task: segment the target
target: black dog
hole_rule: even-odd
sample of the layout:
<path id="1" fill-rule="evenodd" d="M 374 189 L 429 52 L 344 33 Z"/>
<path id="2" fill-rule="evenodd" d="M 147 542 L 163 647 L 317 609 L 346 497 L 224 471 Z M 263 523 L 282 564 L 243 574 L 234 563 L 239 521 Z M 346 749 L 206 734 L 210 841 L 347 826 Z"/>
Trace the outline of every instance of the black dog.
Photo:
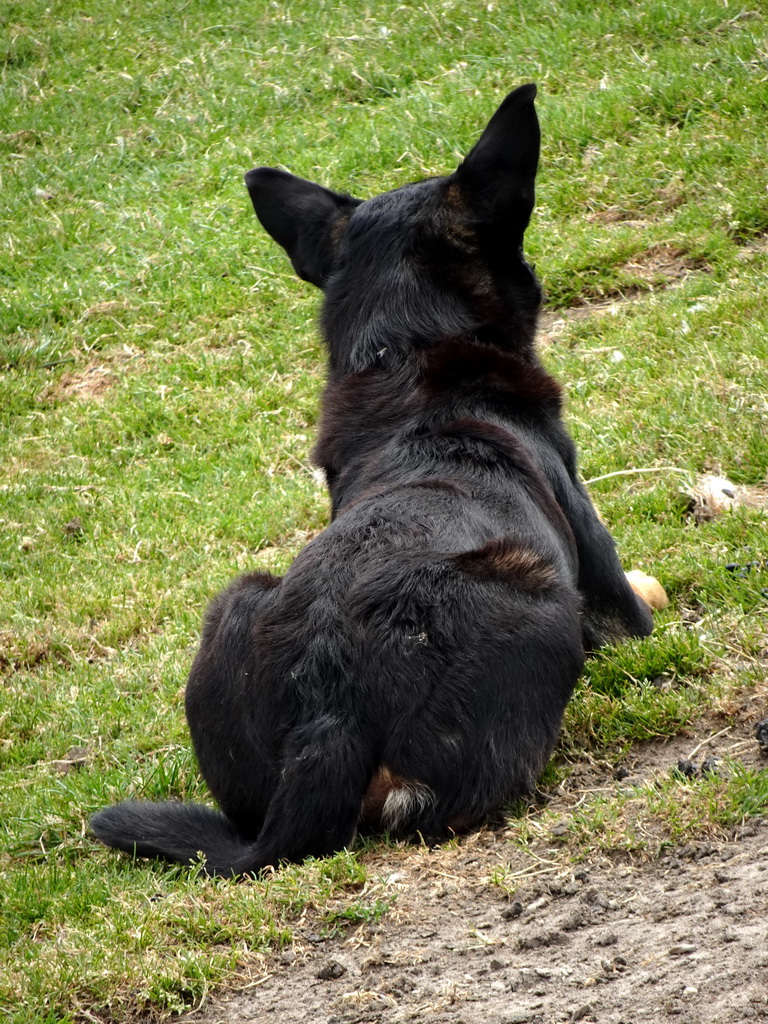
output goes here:
<path id="1" fill-rule="evenodd" d="M 433 837 L 477 826 L 491 812 L 532 788 L 550 754 L 587 651 L 612 640 L 651 633 L 651 613 L 622 573 L 614 546 L 577 477 L 574 447 L 561 420 L 559 387 L 538 362 L 533 346 L 541 289 L 521 250 L 532 208 L 540 142 L 532 84 L 510 93 L 458 170 L 450 176 L 411 184 L 364 202 L 268 167 L 249 172 L 246 181 L 257 215 L 268 232 L 286 249 L 299 276 L 321 287 L 329 370 L 316 461 L 325 469 L 333 501 L 333 522 L 299 554 L 283 579 L 259 572 L 240 578 L 212 603 L 186 692 L 186 710 L 197 759 L 222 813 L 191 804 L 127 802 L 101 811 L 90 823 L 99 840 L 122 850 L 189 863 L 202 856 L 207 873 L 233 875 L 336 851 L 351 842 L 359 825 Z"/>

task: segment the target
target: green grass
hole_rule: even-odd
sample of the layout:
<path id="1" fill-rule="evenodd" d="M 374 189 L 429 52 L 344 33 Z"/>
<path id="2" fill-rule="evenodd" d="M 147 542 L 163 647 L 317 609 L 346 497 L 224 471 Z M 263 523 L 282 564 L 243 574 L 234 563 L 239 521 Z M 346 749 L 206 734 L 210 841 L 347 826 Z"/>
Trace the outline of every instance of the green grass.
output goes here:
<path id="1" fill-rule="evenodd" d="M 694 840 L 725 838 L 752 816 L 764 815 L 768 801 L 768 773 L 733 762 L 723 761 L 716 774 L 700 775 L 692 780 L 672 772 L 649 783 L 622 789 L 619 785 L 611 795 L 599 794 L 552 827 L 555 818 L 545 813 L 534 820 L 523 821 L 517 828 L 517 841 L 524 844 L 546 837 L 556 855 L 558 844 L 568 862 L 577 862 L 603 854 L 615 858 L 630 856 L 633 860 L 658 857 L 662 852 Z M 504 887 L 504 870 L 500 869 L 496 882 Z"/>
<path id="2" fill-rule="evenodd" d="M 537 80 L 544 144 L 536 212 L 527 243 L 553 309 L 632 293 L 634 301 L 569 322 L 544 359 L 563 384 L 586 480 L 634 467 L 654 471 L 598 480 L 591 489 L 628 565 L 659 575 L 673 599 L 651 640 L 606 651 L 591 664 L 568 714 L 556 775 L 578 755 L 624 750 L 639 740 L 673 735 L 725 691 L 754 688 L 764 675 L 766 572 L 733 578 L 724 563 L 766 557 L 764 513 L 747 507 L 700 526 L 684 514 L 679 491 L 703 471 L 721 471 L 742 486 L 764 486 L 768 464 L 765 133 L 768 12 L 761 3 L 741 10 L 717 0 L 658 0 L 632 5 L 545 0 L 527 3 L 280 3 L 192 0 L 184 4 L 0 0 L 0 172 L 0 755 L 2 823 L 0 1009 L 15 1024 L 73 1021 L 81 1010 L 117 1021 L 188 1006 L 258 952 L 287 942 L 298 915 L 309 913 L 331 928 L 381 916 L 387 900 L 362 895 L 368 852 L 279 872 L 265 883 L 225 884 L 121 860 L 96 846 L 84 829 L 90 812 L 125 794 L 206 798 L 189 750 L 180 698 L 206 601 L 237 572 L 254 567 L 284 568 L 309 534 L 328 521 L 328 500 L 309 469 L 323 360 L 315 329 L 317 296 L 258 227 L 241 180 L 253 164 L 274 164 L 362 196 L 456 166 L 505 92 L 522 81 Z M 85 764 L 64 775 L 53 765 L 75 747 L 87 748 Z M 764 814 L 766 795 L 756 780 L 738 806 Z M 695 806 L 699 822 L 721 822 L 718 801 Z"/>

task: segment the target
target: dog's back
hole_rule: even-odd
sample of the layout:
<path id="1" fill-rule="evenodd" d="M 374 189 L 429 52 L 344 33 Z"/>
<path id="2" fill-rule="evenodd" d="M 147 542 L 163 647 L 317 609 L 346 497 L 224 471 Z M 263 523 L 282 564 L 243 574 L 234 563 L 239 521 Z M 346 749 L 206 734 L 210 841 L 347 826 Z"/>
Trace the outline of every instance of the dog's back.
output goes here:
<path id="1" fill-rule="evenodd" d="M 650 631 L 650 615 L 626 583 L 610 539 L 577 480 L 573 447 L 560 418 L 560 391 L 538 362 L 532 346 L 540 289 L 521 249 L 532 207 L 540 141 L 531 85 L 509 95 L 457 172 L 361 202 L 270 168 L 253 171 L 246 179 L 260 221 L 288 252 L 299 275 L 323 288 L 329 375 L 315 460 L 325 469 L 333 502 L 333 522 L 297 558 L 282 580 L 260 573 L 239 579 L 211 605 L 187 690 L 187 713 L 198 762 L 224 814 L 181 805 L 127 803 L 101 812 L 92 823 L 102 841 L 138 853 L 192 861 L 202 852 L 210 873 L 246 873 L 283 860 L 328 853 L 350 842 L 358 825 L 433 836 L 472 827 L 507 801 L 531 790 L 554 745 L 563 713 L 583 664 L 585 646 Z"/>

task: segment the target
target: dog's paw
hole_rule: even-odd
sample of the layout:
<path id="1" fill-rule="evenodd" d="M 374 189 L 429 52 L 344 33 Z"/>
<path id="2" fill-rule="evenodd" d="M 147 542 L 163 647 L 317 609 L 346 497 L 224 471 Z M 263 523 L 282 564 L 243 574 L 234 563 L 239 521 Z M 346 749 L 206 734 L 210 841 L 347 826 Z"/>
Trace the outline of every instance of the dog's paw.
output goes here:
<path id="1" fill-rule="evenodd" d="M 658 581 L 641 570 L 636 569 L 626 573 L 626 577 L 633 591 L 651 608 L 655 610 L 661 610 L 669 605 L 669 599 L 664 589 Z"/>

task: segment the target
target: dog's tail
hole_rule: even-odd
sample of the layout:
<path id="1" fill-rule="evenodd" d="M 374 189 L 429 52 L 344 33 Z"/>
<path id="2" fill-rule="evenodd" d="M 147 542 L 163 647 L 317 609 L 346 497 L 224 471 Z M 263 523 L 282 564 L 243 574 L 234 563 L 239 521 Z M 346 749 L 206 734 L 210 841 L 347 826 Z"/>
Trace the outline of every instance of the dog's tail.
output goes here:
<path id="1" fill-rule="evenodd" d="M 232 876 L 255 873 L 269 865 L 277 866 L 280 861 L 300 861 L 310 856 L 321 857 L 342 849 L 354 839 L 364 795 L 373 771 L 369 742 L 358 732 L 354 735 L 334 721 L 315 722 L 310 734 L 298 728 L 288 743 L 279 781 L 269 803 L 263 824 L 256 840 L 245 837 L 227 816 L 199 805 L 173 802 L 156 803 L 129 801 L 101 810 L 90 820 L 90 827 L 97 838 L 107 845 L 140 856 L 170 860 L 190 864 L 202 859 L 202 869 L 209 875 Z"/>
<path id="2" fill-rule="evenodd" d="M 247 855 L 252 843 L 245 839 L 234 824 L 221 813 L 197 804 L 174 802 L 128 801 L 103 809 L 91 818 L 90 827 L 95 836 L 106 845 L 141 857 L 157 858 L 189 864 L 202 859 L 204 871 L 209 874 L 232 874 L 231 865 Z"/>

